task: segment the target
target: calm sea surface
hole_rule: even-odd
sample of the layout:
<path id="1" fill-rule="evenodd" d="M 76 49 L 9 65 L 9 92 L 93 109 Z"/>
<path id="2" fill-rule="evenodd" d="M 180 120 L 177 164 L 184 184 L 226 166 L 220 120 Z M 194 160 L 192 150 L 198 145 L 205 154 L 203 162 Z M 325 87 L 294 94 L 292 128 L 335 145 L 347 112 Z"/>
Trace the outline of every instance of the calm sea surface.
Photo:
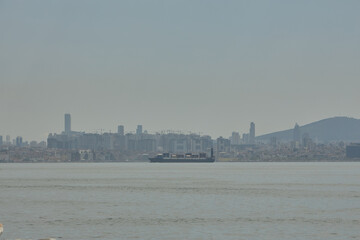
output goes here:
<path id="1" fill-rule="evenodd" d="M 4 226 L 3 239 L 36 239 L 48 237 L 59 239 L 215 239 L 320 239 L 360 239 L 360 163 L 225 163 L 191 164 L 113 163 L 53 164 L 0 164 L 0 221 Z"/>

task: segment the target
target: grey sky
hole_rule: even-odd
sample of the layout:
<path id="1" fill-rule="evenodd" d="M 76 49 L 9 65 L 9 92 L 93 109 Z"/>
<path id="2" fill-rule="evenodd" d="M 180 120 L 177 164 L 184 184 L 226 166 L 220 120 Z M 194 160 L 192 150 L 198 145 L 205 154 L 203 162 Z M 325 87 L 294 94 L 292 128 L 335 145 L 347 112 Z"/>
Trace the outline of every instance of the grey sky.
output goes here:
<path id="1" fill-rule="evenodd" d="M 101 129 L 116 131 L 116 125 L 125 124 L 125 131 L 135 130 L 137 124 L 141 124 L 150 132 L 169 129 L 207 133 L 214 137 L 231 135 L 232 131 L 248 132 L 251 120 L 256 123 L 257 135 L 292 127 L 297 121 L 300 125 L 332 116 L 348 116 L 359 118 L 360 84 L 360 1 L 333 1 L 329 0 L 301 1 L 174 1 L 10 1 L 0 1 L 0 135 L 23 136 L 25 140 L 45 140 L 48 132 L 62 132 L 64 125 L 63 113 L 71 113 L 73 130 L 92 132 Z"/>

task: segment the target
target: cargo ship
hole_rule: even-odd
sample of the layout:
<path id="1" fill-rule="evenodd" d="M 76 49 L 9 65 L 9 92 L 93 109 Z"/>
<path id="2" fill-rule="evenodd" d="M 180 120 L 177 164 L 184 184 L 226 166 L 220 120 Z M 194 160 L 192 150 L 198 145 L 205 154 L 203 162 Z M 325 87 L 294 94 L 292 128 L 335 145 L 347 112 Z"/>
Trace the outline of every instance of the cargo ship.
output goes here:
<path id="1" fill-rule="evenodd" d="M 159 154 L 155 157 L 149 158 L 150 162 L 157 163 L 206 163 L 215 162 L 215 158 L 214 156 L 213 149 L 211 149 L 211 155 L 209 158 L 206 153 L 193 154 L 191 153 L 181 154 L 177 154 L 165 153 Z"/>

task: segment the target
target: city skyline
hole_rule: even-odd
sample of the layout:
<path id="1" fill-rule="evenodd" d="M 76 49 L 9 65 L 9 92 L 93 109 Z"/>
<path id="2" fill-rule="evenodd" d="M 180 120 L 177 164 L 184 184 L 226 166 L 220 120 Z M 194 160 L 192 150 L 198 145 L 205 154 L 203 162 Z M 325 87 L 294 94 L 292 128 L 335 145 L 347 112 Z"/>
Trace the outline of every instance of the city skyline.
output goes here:
<path id="1" fill-rule="evenodd" d="M 291 140 L 299 143 L 303 137 L 308 138 L 311 136 L 318 140 L 326 142 L 337 142 L 341 141 L 350 142 L 358 142 L 360 138 L 357 135 L 359 128 L 360 119 L 357 119 L 349 117 L 334 117 L 312 122 L 301 126 L 297 122 L 293 128 L 283 129 L 279 131 L 275 131 L 265 134 L 256 135 L 255 123 L 251 122 L 248 132 L 240 130 L 234 130 L 230 135 L 213 136 L 205 132 L 188 131 L 171 129 L 165 129 L 154 131 L 147 129 L 143 129 L 143 125 L 137 125 L 135 129 L 130 129 L 123 125 L 117 125 L 117 131 L 108 130 L 100 128 L 90 132 L 88 131 L 71 130 L 71 113 L 64 113 L 63 131 L 56 132 L 50 131 L 46 138 L 53 135 L 63 135 L 76 136 L 86 134 L 94 134 L 101 135 L 106 134 L 129 135 L 135 135 L 139 136 L 144 134 L 146 135 L 169 134 L 206 136 L 214 139 L 221 138 L 226 139 L 233 144 L 251 144 L 271 141 L 283 141 L 287 142 Z M 3 142 L 8 145 L 23 145 L 18 143 L 18 137 L 22 142 L 23 135 L 19 134 L 16 137 L 8 135 L 0 135 L 0 146 Z M 37 140 L 24 138 L 25 145 L 31 143 L 35 146 L 39 142 L 42 146 L 46 139 Z M 276 134 L 278 139 L 272 139 Z M 289 130 L 293 134 L 289 137 Z M 302 132 L 300 128 L 307 129 Z M 324 135 L 325 131 L 328 133 Z M 320 139 L 325 137 L 325 139 Z"/>
<path id="2" fill-rule="evenodd" d="M 0 162 L 74 162 L 89 161 L 93 162 L 110 161 L 148 161 L 148 156 L 163 153 L 160 158 L 152 159 L 156 162 L 168 161 L 169 153 L 181 162 L 188 158 L 206 162 L 215 160 L 211 158 L 206 158 L 206 154 L 217 157 L 219 161 L 290 161 L 341 161 L 359 158 L 360 144 L 356 143 L 360 138 L 360 119 L 337 117 L 326 119 L 302 126 L 295 124 L 295 128 L 260 136 L 255 139 L 256 133 L 255 123 L 251 121 L 248 133 L 243 133 L 241 138 L 239 132 L 233 132 L 229 138 L 219 137 L 214 139 L 210 136 L 193 133 L 163 131 L 155 134 L 143 129 L 143 125 L 137 125 L 135 133 L 133 131 L 125 133 L 125 125 L 119 125 L 117 133 L 105 132 L 96 133 L 80 132 L 71 130 L 71 116 L 68 112 L 64 116 L 64 130 L 60 133 L 50 133 L 46 142 L 24 141 L 20 135 L 11 143 L 9 135 L 4 143 L 0 134 Z"/>
<path id="3" fill-rule="evenodd" d="M 159 1 L 0 1 L 0 28 L 2 35 L 0 42 L 0 135 L 21 136 L 25 139 L 45 140 L 49 132 L 61 132 L 63 128 L 62 115 L 67 112 L 72 113 L 75 119 L 71 127 L 78 131 L 93 132 L 100 128 L 116 132 L 119 124 L 135 130 L 138 124 L 143 124 L 144 128 L 154 132 L 169 129 L 208 133 L 211 137 L 230 136 L 233 131 L 248 132 L 250 122 L 256 122 L 256 135 L 292 128 L 297 123 L 301 125 L 333 116 L 348 116 L 360 119 L 360 114 L 354 105 L 360 101 L 359 89 L 360 31 L 358 27 L 360 6 L 359 1 L 309 1 L 290 2 L 280 1 L 173 1 L 169 2 Z"/>
<path id="4" fill-rule="evenodd" d="M 193 134 L 201 136 L 209 136 L 216 139 L 217 137 L 211 136 L 207 133 L 195 132 L 180 130 L 167 129 L 167 130 L 163 129 L 158 131 L 153 131 L 145 129 L 143 131 L 143 125 L 137 125 L 135 130 L 133 129 L 127 130 L 124 125 L 117 125 L 117 132 L 115 132 L 110 130 L 106 131 L 105 129 L 100 128 L 92 132 L 80 131 L 72 130 L 71 127 L 72 122 L 71 121 L 71 113 L 64 113 L 64 131 L 56 133 L 54 132 L 49 132 L 49 135 L 56 134 L 71 135 L 79 133 L 93 133 L 97 134 L 116 133 L 120 135 L 131 134 L 139 135 L 146 134 L 170 133 L 181 134 Z M 254 144 L 256 135 L 255 134 L 255 123 L 251 121 L 249 132 L 243 134 L 247 134 L 249 143 Z M 234 137 L 234 133 L 237 133 L 239 140 L 245 141 L 239 137 L 240 135 L 241 131 L 237 132 L 232 132 L 232 136 L 229 137 L 230 140 Z M 217 136 L 222 137 L 224 136 Z"/>
<path id="5" fill-rule="evenodd" d="M 181 162 L 191 159 L 191 161 L 212 162 L 216 159 L 221 162 L 244 161 L 338 161 L 357 159 L 360 155 L 360 144 L 356 143 L 360 138 L 360 119 L 337 117 L 326 119 L 302 126 L 296 125 L 291 129 L 260 136 L 255 139 L 256 133 L 255 123 L 251 121 L 248 133 L 243 133 L 241 138 L 239 132 L 233 132 L 229 138 L 219 137 L 214 139 L 210 136 L 193 133 L 163 131 L 155 134 L 143 129 L 143 125 L 137 125 L 135 133 L 133 131 L 125 133 L 125 125 L 118 125 L 117 133 L 105 132 L 96 133 L 80 132 L 71 130 L 71 116 L 68 112 L 64 116 L 64 130 L 60 133 L 50 133 L 46 142 L 26 141 L 19 135 L 12 142 L 8 135 L 5 142 L 0 134 L 0 162 L 89 162 L 148 161 L 148 157 L 156 154 L 163 157 L 151 158 L 156 162 L 169 161 L 169 157 Z M 207 154 L 216 158 L 207 158 Z"/>

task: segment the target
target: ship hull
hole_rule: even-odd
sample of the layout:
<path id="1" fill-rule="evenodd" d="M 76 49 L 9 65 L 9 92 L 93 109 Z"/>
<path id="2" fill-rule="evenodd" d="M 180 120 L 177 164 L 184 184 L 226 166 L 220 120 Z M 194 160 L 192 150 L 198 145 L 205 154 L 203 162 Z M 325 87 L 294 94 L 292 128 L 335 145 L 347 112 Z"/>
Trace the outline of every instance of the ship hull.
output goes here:
<path id="1" fill-rule="evenodd" d="M 155 163 L 208 163 L 215 162 L 215 158 L 208 158 L 196 159 L 178 158 L 168 158 L 170 159 L 162 158 L 149 158 L 150 162 Z"/>

